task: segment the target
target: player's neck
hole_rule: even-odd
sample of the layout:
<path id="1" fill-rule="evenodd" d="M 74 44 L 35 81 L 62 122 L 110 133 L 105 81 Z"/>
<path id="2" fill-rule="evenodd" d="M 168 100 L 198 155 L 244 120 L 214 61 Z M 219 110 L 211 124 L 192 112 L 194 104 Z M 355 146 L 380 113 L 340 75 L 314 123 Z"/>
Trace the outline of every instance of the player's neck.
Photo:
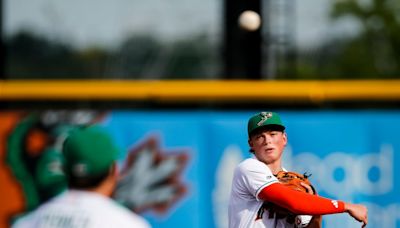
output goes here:
<path id="1" fill-rule="evenodd" d="M 283 170 L 282 165 L 281 167 L 281 162 L 279 161 L 276 162 L 268 164 L 267 165 L 271 171 L 274 175 L 278 173 L 278 172 Z"/>
<path id="2" fill-rule="evenodd" d="M 92 191 L 102 195 L 110 197 L 112 194 L 116 185 L 117 175 L 116 167 L 115 164 L 112 168 L 112 170 L 109 174 L 97 187 L 90 189 L 90 191 Z"/>

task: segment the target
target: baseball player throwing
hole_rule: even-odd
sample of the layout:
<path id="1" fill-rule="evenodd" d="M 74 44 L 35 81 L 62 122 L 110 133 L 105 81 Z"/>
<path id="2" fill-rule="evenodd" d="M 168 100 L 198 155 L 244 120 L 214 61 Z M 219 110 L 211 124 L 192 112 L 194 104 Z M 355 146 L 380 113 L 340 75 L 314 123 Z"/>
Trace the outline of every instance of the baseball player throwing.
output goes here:
<path id="1" fill-rule="evenodd" d="M 364 205 L 356 204 L 320 197 L 315 195 L 311 187 L 305 184 L 303 184 L 306 189 L 308 189 L 308 193 L 294 190 L 280 183 L 274 175 L 283 170 L 282 163 L 282 154 L 287 142 L 287 136 L 285 132 L 285 128 L 278 114 L 273 112 L 261 112 L 251 117 L 248 122 L 248 141 L 251 151 L 255 156 L 242 161 L 236 168 L 234 174 L 230 199 L 229 204 L 229 228 L 247 228 L 252 227 L 269 228 L 276 227 L 280 228 L 297 227 L 321 227 L 320 216 L 326 214 L 347 213 L 362 224 L 363 228 L 367 223 L 367 209 Z M 284 209 L 297 216 L 293 219 L 288 219 L 288 216 L 283 217 L 273 208 L 265 205 L 272 204 Z M 310 222 L 310 216 L 313 216 Z"/>

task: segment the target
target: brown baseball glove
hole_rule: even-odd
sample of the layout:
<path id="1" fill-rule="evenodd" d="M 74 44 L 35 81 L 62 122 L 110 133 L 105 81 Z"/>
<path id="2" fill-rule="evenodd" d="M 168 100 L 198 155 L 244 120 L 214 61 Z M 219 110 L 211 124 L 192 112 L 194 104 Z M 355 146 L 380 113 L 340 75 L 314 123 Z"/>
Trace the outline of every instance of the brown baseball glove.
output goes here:
<path id="1" fill-rule="evenodd" d="M 279 171 L 276 175 L 276 176 L 280 183 L 285 185 L 295 190 L 304 192 L 308 192 L 307 189 L 300 184 L 302 182 L 308 185 L 312 188 L 314 194 L 316 194 L 315 190 L 308 178 L 308 177 L 312 176 L 305 173 L 301 174 L 294 172 Z"/>

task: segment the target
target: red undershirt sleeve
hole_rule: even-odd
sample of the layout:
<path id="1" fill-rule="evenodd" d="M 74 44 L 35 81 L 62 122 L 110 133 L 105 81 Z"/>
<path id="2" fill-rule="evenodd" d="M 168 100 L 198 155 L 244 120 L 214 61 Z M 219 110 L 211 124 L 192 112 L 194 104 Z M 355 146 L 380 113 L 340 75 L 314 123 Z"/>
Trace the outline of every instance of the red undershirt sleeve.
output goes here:
<path id="1" fill-rule="evenodd" d="M 262 189 L 258 195 L 259 199 L 273 203 L 287 209 L 292 212 L 296 214 L 319 215 L 340 213 L 344 212 L 344 203 L 341 201 L 333 200 L 310 194 L 294 190 L 279 183 L 274 183 Z"/>

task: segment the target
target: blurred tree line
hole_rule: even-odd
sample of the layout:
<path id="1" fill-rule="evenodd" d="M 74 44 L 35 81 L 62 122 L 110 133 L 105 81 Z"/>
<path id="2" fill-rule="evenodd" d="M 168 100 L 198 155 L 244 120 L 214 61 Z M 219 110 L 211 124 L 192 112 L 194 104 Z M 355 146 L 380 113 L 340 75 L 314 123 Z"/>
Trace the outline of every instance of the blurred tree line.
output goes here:
<path id="1" fill-rule="evenodd" d="M 352 19 L 359 23 L 361 30 L 357 36 L 350 38 L 336 38 L 328 41 L 312 53 L 299 53 L 298 64 L 298 78 L 320 77 L 320 79 L 350 79 L 373 78 L 400 78 L 400 1 L 396 0 L 372 0 L 366 1 L 346 0 L 344 1 L 335 1 L 331 10 L 330 16 L 333 21 L 337 21 L 344 18 L 348 19 Z"/>
<path id="2" fill-rule="evenodd" d="M 151 36 L 141 35 L 129 37 L 118 47 L 113 50 L 99 47 L 77 49 L 65 44 L 42 37 L 25 30 L 6 39 L 4 44 L 6 52 L 5 65 L 6 79 L 42 79 L 87 78 L 148 79 L 203 79 L 224 78 L 219 44 L 208 39 L 206 35 L 199 35 L 183 40 L 168 43 L 158 40 Z M 337 1 L 333 3 L 330 17 L 335 21 L 346 17 L 358 21 L 361 26 L 360 32 L 355 37 L 336 37 L 326 41 L 321 45 L 311 50 L 296 50 L 296 60 L 295 69 L 284 70 L 280 69 L 275 79 L 348 79 L 371 78 L 400 78 L 400 0 L 378 0 L 362 1 L 350 0 L 348 1 Z M 279 72 L 296 72 L 290 75 L 280 74 Z"/>
<path id="3" fill-rule="evenodd" d="M 208 50 L 212 47 L 205 37 L 200 35 L 191 39 L 178 41 L 172 43 L 164 44 L 150 36 L 141 35 L 129 37 L 114 50 L 101 47 L 91 47 L 82 49 L 74 48 L 67 44 L 51 40 L 27 31 L 22 31 L 5 40 L 5 71 L 7 79 L 98 79 L 105 78 L 128 79 L 147 79 L 170 78 L 174 79 L 187 78 L 197 78 L 212 77 L 213 70 L 217 57 L 215 53 Z"/>

